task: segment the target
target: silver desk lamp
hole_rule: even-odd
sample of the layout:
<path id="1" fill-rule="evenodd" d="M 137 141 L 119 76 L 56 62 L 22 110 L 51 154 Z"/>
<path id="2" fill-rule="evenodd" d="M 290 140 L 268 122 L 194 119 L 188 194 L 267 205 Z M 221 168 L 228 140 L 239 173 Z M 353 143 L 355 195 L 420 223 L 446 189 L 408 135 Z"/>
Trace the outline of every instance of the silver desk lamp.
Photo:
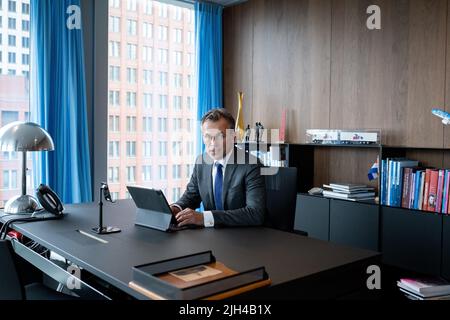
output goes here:
<path id="1" fill-rule="evenodd" d="M 13 122 L 8 124 L 0 129 L 0 151 L 16 151 L 23 152 L 22 175 L 22 194 L 11 199 L 5 204 L 4 212 L 12 214 L 27 214 L 35 212 L 39 205 L 37 200 L 32 196 L 26 194 L 27 189 L 26 184 L 27 157 L 26 155 L 27 151 L 50 151 L 54 150 L 54 144 L 52 139 L 46 131 L 37 124 L 29 122 Z"/>

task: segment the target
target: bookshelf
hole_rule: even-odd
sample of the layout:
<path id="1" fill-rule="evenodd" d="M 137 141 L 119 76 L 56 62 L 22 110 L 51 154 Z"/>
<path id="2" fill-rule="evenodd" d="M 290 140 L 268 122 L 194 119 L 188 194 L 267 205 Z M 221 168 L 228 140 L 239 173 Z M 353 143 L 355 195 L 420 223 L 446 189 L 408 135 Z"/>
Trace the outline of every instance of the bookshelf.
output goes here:
<path id="1" fill-rule="evenodd" d="M 383 263 L 389 266 L 426 274 L 442 276 L 450 280 L 450 216 L 421 210 L 382 205 L 374 201 L 349 201 L 310 195 L 306 193 L 309 188 L 332 182 L 367 183 L 367 172 L 371 166 L 367 160 L 378 156 L 380 160 L 393 157 L 403 157 L 419 161 L 421 165 L 439 168 L 450 168 L 450 148 L 411 147 L 380 145 L 358 146 L 289 144 L 290 165 L 295 166 L 307 162 L 314 173 L 320 170 L 328 173 L 318 178 L 298 181 L 296 216 L 294 230 L 309 232 L 309 236 L 331 242 L 379 251 L 383 253 Z M 346 163 L 341 161 L 336 165 L 330 155 L 336 155 L 341 152 L 346 156 L 354 156 Z M 374 185 L 380 194 L 380 178 Z M 300 159 L 296 157 L 312 157 L 312 159 Z M 323 154 L 327 155 L 326 160 L 321 159 Z M 363 162 L 355 167 L 355 161 Z M 299 178 L 303 177 L 299 168 Z M 363 172 L 352 172 L 360 169 Z M 344 180 L 345 175 L 350 179 Z"/>

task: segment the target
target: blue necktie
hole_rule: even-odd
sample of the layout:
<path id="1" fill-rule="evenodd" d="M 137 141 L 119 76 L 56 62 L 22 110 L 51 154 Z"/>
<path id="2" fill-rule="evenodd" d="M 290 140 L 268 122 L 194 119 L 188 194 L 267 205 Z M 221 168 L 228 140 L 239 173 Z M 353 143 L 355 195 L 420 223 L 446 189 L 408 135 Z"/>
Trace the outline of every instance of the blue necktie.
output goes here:
<path id="1" fill-rule="evenodd" d="M 223 175 L 222 166 L 220 163 L 216 163 L 216 172 L 214 186 L 214 198 L 216 210 L 223 210 L 222 199 L 223 178 Z"/>

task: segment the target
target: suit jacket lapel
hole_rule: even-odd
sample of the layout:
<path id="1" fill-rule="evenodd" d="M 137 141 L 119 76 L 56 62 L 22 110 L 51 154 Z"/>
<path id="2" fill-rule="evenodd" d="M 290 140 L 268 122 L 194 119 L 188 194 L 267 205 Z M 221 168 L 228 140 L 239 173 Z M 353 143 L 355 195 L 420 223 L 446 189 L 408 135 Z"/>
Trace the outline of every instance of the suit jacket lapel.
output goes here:
<path id="1" fill-rule="evenodd" d="M 204 156 L 208 159 L 204 159 L 203 170 L 203 177 L 204 175 L 206 181 L 207 199 L 204 199 L 208 202 L 203 204 L 206 211 L 206 208 L 213 208 L 214 206 L 214 195 L 213 191 L 212 174 L 213 162 L 211 158 L 207 155 L 205 154 Z"/>
<path id="2" fill-rule="evenodd" d="M 222 204 L 224 209 L 226 208 L 225 205 L 225 201 L 232 179 L 235 169 L 236 171 L 237 165 L 235 164 L 227 164 L 226 168 L 225 173 L 223 184 L 222 195 Z"/>

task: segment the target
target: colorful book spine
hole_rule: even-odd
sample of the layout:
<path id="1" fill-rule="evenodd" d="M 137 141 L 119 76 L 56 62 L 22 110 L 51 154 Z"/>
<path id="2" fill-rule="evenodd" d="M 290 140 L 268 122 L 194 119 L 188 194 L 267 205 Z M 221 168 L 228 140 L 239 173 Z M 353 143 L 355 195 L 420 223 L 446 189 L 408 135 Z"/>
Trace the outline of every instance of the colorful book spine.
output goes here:
<path id="1" fill-rule="evenodd" d="M 402 199 L 401 206 L 404 208 L 408 208 L 408 198 L 410 191 L 410 174 L 412 170 L 411 168 L 404 168 L 403 171 L 403 176 L 402 195 Z"/>
<path id="2" fill-rule="evenodd" d="M 429 189 L 428 204 L 427 211 L 431 212 L 435 212 L 437 199 L 437 194 L 438 184 L 439 172 L 436 170 L 432 170 L 431 172 Z"/>
<path id="3" fill-rule="evenodd" d="M 441 212 L 442 214 L 446 214 L 447 212 L 448 201 L 448 197 L 449 183 L 448 185 L 449 179 L 449 174 L 448 176 L 449 171 L 448 170 L 444 170 L 444 183 L 443 198 Z"/>
<path id="4" fill-rule="evenodd" d="M 438 182 L 437 197 L 437 201 L 436 205 L 435 212 L 439 213 L 441 211 L 442 205 L 443 188 L 444 184 L 444 169 L 443 171 L 442 169 L 438 171 Z"/>
<path id="5" fill-rule="evenodd" d="M 426 169 L 425 183 L 424 196 L 424 200 L 422 210 L 427 211 L 428 207 L 429 186 L 429 185 L 431 173 L 431 169 Z"/>

